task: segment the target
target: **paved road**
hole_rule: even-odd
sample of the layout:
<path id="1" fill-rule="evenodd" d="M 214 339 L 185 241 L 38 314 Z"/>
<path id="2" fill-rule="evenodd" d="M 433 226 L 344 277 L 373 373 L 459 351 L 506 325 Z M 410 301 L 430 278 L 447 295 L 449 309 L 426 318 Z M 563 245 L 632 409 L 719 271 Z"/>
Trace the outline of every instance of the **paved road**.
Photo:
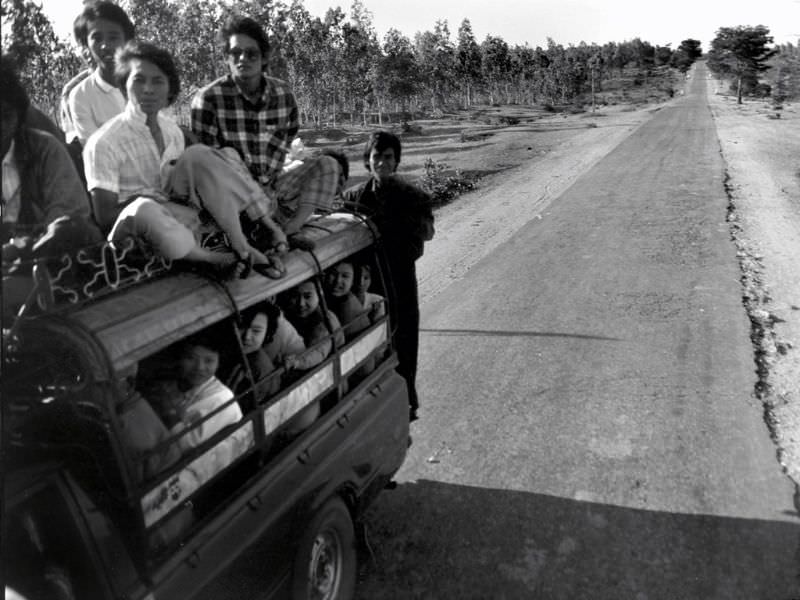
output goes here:
<path id="1" fill-rule="evenodd" d="M 758 403 L 750 396 L 756 379 L 748 323 L 742 305 L 736 257 L 725 218 L 724 166 L 705 95 L 706 79 L 701 65 L 686 94 L 665 107 L 519 232 L 423 308 L 420 386 L 423 405 L 422 420 L 412 426 L 414 442 L 395 491 L 384 493 L 368 516 L 374 560 L 362 569 L 358 599 L 421 599 L 501 598 L 586 599 L 800 599 L 800 532 L 789 481 L 782 476 Z"/>

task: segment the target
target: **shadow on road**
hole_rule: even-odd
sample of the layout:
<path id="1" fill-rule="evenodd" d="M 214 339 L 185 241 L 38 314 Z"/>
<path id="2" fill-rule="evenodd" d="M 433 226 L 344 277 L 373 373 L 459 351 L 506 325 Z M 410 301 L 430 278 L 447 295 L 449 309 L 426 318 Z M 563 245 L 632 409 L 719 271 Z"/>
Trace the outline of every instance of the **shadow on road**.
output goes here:
<path id="1" fill-rule="evenodd" d="M 366 517 L 374 560 L 363 561 L 356 598 L 361 600 L 396 599 L 492 599 L 735 600 L 787 600 L 800 597 L 798 554 L 800 527 L 794 523 L 717 516 L 650 511 L 533 493 L 473 487 L 424 480 L 399 485 L 394 491 L 383 493 Z"/>
<path id="2" fill-rule="evenodd" d="M 420 329 L 420 333 L 424 335 L 439 336 L 489 336 L 512 337 L 548 337 L 571 338 L 606 341 L 625 341 L 620 338 L 582 334 L 576 334 L 553 332 L 523 331 L 495 330 L 446 329 Z"/>

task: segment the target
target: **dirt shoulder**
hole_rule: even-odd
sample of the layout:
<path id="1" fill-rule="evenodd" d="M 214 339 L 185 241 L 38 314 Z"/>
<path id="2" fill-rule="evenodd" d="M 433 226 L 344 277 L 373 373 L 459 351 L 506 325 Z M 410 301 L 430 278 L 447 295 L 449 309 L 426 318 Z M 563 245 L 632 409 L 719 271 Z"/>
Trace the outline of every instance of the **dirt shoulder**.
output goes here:
<path id="1" fill-rule="evenodd" d="M 494 133 L 491 138 L 471 143 L 455 156 L 447 155 L 445 161 L 465 171 L 481 171 L 485 173 L 476 191 L 461 196 L 454 202 L 438 209 L 436 215 L 436 237 L 426 247 L 426 253 L 417 264 L 422 304 L 439 293 L 454 281 L 462 278 L 469 269 L 531 220 L 545 218 L 550 202 L 564 192 L 573 182 L 626 138 L 660 106 L 656 105 L 636 110 L 613 108 L 577 115 L 555 116 L 503 129 Z M 459 137 L 455 134 L 453 144 L 458 143 Z"/>
<path id="2" fill-rule="evenodd" d="M 759 369 L 759 381 L 755 393 L 764 402 L 766 420 L 778 449 L 778 459 L 794 482 L 800 484 L 800 164 L 797 150 L 800 146 L 800 104 L 786 105 L 779 119 L 767 103 L 752 101 L 737 106 L 735 98 L 717 93 L 721 86 L 712 84 L 708 86 L 710 107 L 716 123 L 722 154 L 727 166 L 727 189 L 730 200 L 729 220 L 741 263 L 745 303 L 753 326 L 752 332 Z"/>

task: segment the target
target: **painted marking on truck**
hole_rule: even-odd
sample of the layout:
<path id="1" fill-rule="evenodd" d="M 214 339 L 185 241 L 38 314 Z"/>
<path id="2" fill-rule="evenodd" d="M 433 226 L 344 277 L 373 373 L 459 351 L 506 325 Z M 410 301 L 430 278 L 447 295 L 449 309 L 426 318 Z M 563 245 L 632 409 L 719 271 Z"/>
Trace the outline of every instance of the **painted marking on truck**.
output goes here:
<path id="1" fill-rule="evenodd" d="M 359 363 L 369 357 L 371 353 L 385 343 L 387 339 L 387 325 L 385 321 L 381 326 L 374 329 L 365 335 L 340 354 L 340 370 L 344 376 L 354 370 Z"/>
<path id="2" fill-rule="evenodd" d="M 215 475 L 228 466 L 254 446 L 254 433 L 252 421 L 249 421 L 191 462 L 184 468 L 159 484 L 142 497 L 141 504 L 146 528 L 150 527 L 159 521 L 175 508 L 179 506 Z"/>
<path id="3" fill-rule="evenodd" d="M 301 384 L 288 391 L 265 410 L 263 417 L 265 434 L 269 434 L 276 430 L 299 412 L 311 404 L 324 394 L 334 387 L 335 380 L 334 376 L 333 363 L 331 362 L 316 372 L 308 379 Z"/>

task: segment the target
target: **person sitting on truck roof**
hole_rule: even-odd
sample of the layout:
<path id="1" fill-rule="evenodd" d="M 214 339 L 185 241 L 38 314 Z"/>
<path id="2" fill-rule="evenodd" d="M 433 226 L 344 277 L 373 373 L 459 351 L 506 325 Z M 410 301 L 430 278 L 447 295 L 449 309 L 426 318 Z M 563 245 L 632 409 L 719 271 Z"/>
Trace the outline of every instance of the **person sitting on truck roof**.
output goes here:
<path id="1" fill-rule="evenodd" d="M 260 274 L 279 278 L 284 272 L 282 264 L 277 257 L 269 256 L 252 246 L 243 233 L 240 221 L 240 211 L 283 235 L 272 220 L 266 198 L 229 163 L 237 158 L 195 144 L 184 152 L 184 136 L 176 123 L 158 112 L 175 101 L 180 87 L 177 70 L 171 54 L 147 42 L 131 41 L 117 53 L 117 82 L 127 98 L 125 111 L 109 121 L 91 136 L 84 151 L 87 183 L 90 191 L 95 218 L 111 242 L 119 242 L 131 236 L 144 240 L 159 254 L 170 260 L 180 259 L 214 265 L 225 273 L 241 267 L 244 277 L 251 266 Z M 214 251 L 201 246 L 202 234 L 214 233 L 218 228 L 224 232 L 230 242 L 230 250 Z M 212 220 L 201 221 L 204 214 L 209 214 Z"/>
<path id="2" fill-rule="evenodd" d="M 69 122 L 64 124 L 69 130 L 70 138 L 77 138 L 80 145 L 84 146 L 91 135 L 105 123 L 122 112 L 126 105 L 126 99 L 117 85 L 115 74 L 115 51 L 135 36 L 135 27 L 126 12 L 115 3 L 105 0 L 84 2 L 83 10 L 75 19 L 73 28 L 75 39 L 95 68 L 83 79 L 74 78 L 69 82 L 74 84 L 68 92 L 65 112 Z"/>
<path id="3" fill-rule="evenodd" d="M 285 157 L 299 126 L 297 102 L 286 82 L 267 76 L 269 41 L 264 28 L 252 18 L 232 15 L 222 26 L 219 33 L 219 42 L 229 70 L 228 74 L 212 82 L 198 92 L 191 103 L 191 128 L 202 144 L 214 147 L 232 147 L 237 150 L 252 176 L 278 205 L 276 219 L 291 240 L 298 240 L 297 234 L 314 211 L 329 211 L 335 197 L 339 192 L 342 170 L 337 160 L 330 156 L 307 158 L 294 168 L 284 171 Z M 300 236 L 304 244 L 310 241 Z"/>
<path id="4" fill-rule="evenodd" d="M 2 159 L 2 232 L 0 241 L 3 245 L 3 310 L 4 322 L 10 319 L 25 302 L 32 289 L 31 266 L 34 259 L 56 257 L 102 239 L 99 232 L 89 219 L 89 202 L 74 165 L 63 143 L 47 133 L 30 127 L 27 121 L 30 105 L 29 98 L 9 57 L 4 55 L 0 60 L 0 116 L 2 123 L 0 130 L 0 155 Z"/>
<path id="5" fill-rule="evenodd" d="M 355 275 L 355 267 L 353 262 L 349 260 L 343 260 L 326 271 L 324 281 L 326 304 L 344 327 L 346 339 L 351 339 L 370 325 L 369 317 L 363 305 L 352 292 Z"/>

